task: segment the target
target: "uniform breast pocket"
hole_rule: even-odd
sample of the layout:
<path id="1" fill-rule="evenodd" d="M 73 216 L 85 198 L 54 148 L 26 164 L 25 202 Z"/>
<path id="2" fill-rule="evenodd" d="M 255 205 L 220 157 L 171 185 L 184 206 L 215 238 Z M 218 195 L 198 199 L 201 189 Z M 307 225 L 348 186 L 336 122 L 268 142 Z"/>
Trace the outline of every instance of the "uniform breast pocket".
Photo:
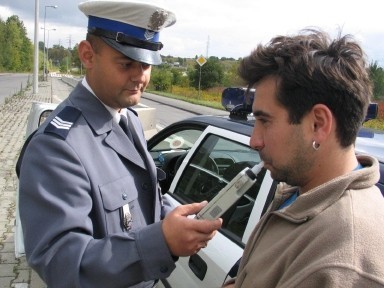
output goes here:
<path id="1" fill-rule="evenodd" d="M 104 208 L 106 229 L 109 234 L 124 231 L 129 231 L 138 228 L 141 222 L 142 222 L 137 200 L 138 196 L 135 184 L 132 176 L 128 175 L 128 176 L 121 178 L 103 185 L 99 186 L 101 196 Z"/>

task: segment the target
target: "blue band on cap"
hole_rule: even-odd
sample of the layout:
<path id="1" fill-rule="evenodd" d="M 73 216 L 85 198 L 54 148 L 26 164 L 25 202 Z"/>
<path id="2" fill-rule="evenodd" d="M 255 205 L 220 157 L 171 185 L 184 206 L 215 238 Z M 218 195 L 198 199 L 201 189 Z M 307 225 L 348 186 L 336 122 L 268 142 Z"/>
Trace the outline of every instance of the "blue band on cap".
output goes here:
<path id="1" fill-rule="evenodd" d="M 88 28 L 99 28 L 111 31 L 117 32 L 121 32 L 132 37 L 142 40 L 146 41 L 155 42 L 159 42 L 159 32 L 157 32 L 128 24 L 113 20 L 98 17 L 89 15 Z"/>

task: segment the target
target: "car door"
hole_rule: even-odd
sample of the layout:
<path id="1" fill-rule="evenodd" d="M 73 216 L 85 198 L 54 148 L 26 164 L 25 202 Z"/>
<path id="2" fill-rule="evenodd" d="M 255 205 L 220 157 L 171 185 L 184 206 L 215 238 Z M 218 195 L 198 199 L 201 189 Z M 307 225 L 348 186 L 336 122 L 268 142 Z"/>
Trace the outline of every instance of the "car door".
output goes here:
<path id="1" fill-rule="evenodd" d="M 157 143 L 150 142 L 149 149 L 158 167 L 165 169 L 167 174 L 172 178 L 162 187 L 168 190 L 164 197 L 175 206 L 205 200 L 209 201 L 245 167 L 251 167 L 260 162 L 259 153 L 248 146 L 249 136 L 211 126 L 205 127 L 184 128 L 181 126 L 172 131 L 165 131 L 163 137 L 158 136 Z M 207 248 L 190 257 L 180 257 L 175 270 L 168 279 L 162 279 L 162 287 L 220 287 L 228 277 L 228 273 L 241 256 L 246 242 L 251 232 L 268 204 L 269 196 L 274 193 L 273 187 L 274 185 L 269 173 L 263 170 L 262 175 L 238 202 L 233 205 L 223 216 L 223 227 L 209 243 Z M 197 139 L 185 139 L 184 135 L 192 136 Z"/>
<path id="2" fill-rule="evenodd" d="M 57 106 L 57 104 L 41 102 L 33 102 L 31 108 L 28 118 L 27 126 L 26 130 L 25 139 L 27 139 L 46 119 L 49 115 Z M 23 232 L 20 220 L 19 203 L 19 193 L 18 184 L 17 182 L 16 203 L 16 208 L 15 231 L 14 235 L 15 251 L 15 257 L 17 258 L 21 257 L 25 255 L 24 241 L 23 236 Z"/>

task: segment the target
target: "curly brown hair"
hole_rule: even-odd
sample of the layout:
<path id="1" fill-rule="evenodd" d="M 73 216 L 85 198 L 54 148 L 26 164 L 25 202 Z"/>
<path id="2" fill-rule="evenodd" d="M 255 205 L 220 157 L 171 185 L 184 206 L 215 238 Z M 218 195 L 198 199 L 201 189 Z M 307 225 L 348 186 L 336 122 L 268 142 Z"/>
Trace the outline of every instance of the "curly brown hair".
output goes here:
<path id="1" fill-rule="evenodd" d="M 312 29 L 306 29 L 294 36 L 280 36 L 273 38 L 266 46 L 259 44 L 253 52 L 241 61 L 239 68 L 240 77 L 244 79 L 247 85 L 251 87 L 266 76 L 273 75 L 278 77 L 278 86 L 276 98 L 281 105 L 286 108 L 289 114 L 289 120 L 291 124 L 299 124 L 304 115 L 310 111 L 313 106 L 320 103 L 325 105 L 332 111 L 337 123 L 336 133 L 342 148 L 353 144 L 359 129 L 363 123 L 372 94 L 372 83 L 370 79 L 364 52 L 360 46 L 350 35 L 339 36 L 332 41 L 328 34 L 320 30 Z"/>

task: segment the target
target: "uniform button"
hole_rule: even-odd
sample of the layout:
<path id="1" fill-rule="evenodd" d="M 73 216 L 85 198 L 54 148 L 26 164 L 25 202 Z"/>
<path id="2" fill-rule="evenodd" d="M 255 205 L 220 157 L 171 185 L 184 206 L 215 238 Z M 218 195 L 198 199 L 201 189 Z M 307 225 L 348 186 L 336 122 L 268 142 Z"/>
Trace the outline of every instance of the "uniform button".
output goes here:
<path id="1" fill-rule="evenodd" d="M 125 200 L 128 198 L 128 195 L 124 193 L 122 195 L 122 199 Z"/>
<path id="2" fill-rule="evenodd" d="M 168 272 L 168 267 L 164 266 L 163 265 L 160 269 L 161 274 L 162 273 L 164 273 Z"/>

